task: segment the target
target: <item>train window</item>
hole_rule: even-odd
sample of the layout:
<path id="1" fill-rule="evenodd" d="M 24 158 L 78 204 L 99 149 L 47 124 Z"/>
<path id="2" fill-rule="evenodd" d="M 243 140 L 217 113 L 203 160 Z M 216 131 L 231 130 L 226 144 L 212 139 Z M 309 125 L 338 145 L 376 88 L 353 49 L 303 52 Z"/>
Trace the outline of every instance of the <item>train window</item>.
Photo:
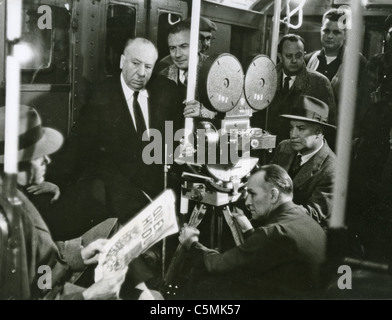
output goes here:
<path id="1" fill-rule="evenodd" d="M 257 8 L 260 4 L 259 5 L 260 2 L 263 3 L 263 1 L 257 0 L 208 0 L 211 2 L 215 2 L 220 4 L 223 5 L 235 8 L 246 10 L 257 10 Z"/>
<path id="2" fill-rule="evenodd" d="M 242 64 L 244 68 L 248 65 L 253 58 L 259 53 L 259 48 L 258 50 L 260 36 L 257 30 L 246 28 L 247 27 L 232 26 L 231 30 L 230 49 L 230 53 L 237 57 Z"/>
<path id="3" fill-rule="evenodd" d="M 301 36 L 305 41 L 305 51 L 308 53 L 317 50 L 321 49 L 321 26 L 322 16 L 307 16 L 303 22 L 300 28 L 296 30 L 291 28 L 288 32 L 297 34 Z M 291 22 L 294 26 L 297 22 L 297 17 L 294 17 Z"/>
<path id="4" fill-rule="evenodd" d="M 384 33 L 383 24 L 385 17 L 368 17 L 366 21 L 366 29 L 364 41 L 364 51 L 363 53 L 368 59 L 377 54 L 383 52 L 384 48 L 383 49 Z"/>
<path id="5" fill-rule="evenodd" d="M 38 5 L 26 3 L 23 12 L 22 37 L 20 43 L 20 47 L 23 51 L 23 57 L 21 65 L 22 71 L 22 83 L 28 84 L 31 83 L 48 83 L 59 84 L 69 83 L 69 36 L 70 14 L 65 7 L 50 6 L 50 10 L 40 13 Z M 50 19 L 45 19 L 44 14 L 50 14 Z"/>
<path id="6" fill-rule="evenodd" d="M 160 59 L 168 55 L 169 55 L 169 51 L 167 42 L 168 32 L 172 25 L 182 20 L 182 19 L 181 15 L 170 13 L 162 13 L 159 15 L 158 26 L 158 32 L 157 43 L 159 54 L 159 59 Z"/>
<path id="7" fill-rule="evenodd" d="M 106 45 L 105 56 L 106 70 L 107 74 L 112 75 L 119 72 L 120 59 L 124 48 L 125 42 L 130 38 L 135 38 L 136 16 L 135 8 L 129 6 L 116 4 L 112 4 L 108 6 L 107 15 L 107 24 Z"/>

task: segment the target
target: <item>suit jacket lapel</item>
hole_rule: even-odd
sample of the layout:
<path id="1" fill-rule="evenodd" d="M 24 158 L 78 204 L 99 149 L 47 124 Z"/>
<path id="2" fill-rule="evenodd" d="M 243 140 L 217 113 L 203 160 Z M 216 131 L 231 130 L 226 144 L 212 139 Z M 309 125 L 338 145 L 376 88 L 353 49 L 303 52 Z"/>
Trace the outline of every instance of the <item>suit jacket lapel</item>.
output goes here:
<path id="1" fill-rule="evenodd" d="M 125 95 L 123 91 L 120 79 L 116 82 L 116 86 L 118 91 L 118 102 L 116 106 L 119 110 L 119 117 L 117 117 L 115 125 L 128 136 L 130 141 L 137 141 L 140 143 L 142 142 L 137 140 L 137 134 L 131 114 L 128 105 Z"/>
<path id="2" fill-rule="evenodd" d="M 324 144 L 320 151 L 313 156 L 310 160 L 303 165 L 293 180 L 293 185 L 294 183 L 295 188 L 297 188 L 302 185 L 309 179 L 318 171 L 319 171 L 326 158 L 328 155 L 328 150 L 329 148 L 327 143 L 324 139 Z"/>
<path id="3" fill-rule="evenodd" d="M 306 65 L 304 64 L 302 69 L 300 73 L 297 75 L 294 83 L 293 86 L 296 92 L 300 94 L 303 94 L 307 85 L 307 80 L 308 82 L 307 76 Z"/>
<path id="4" fill-rule="evenodd" d="M 281 64 L 277 65 L 278 79 L 278 88 L 277 99 L 278 105 L 282 105 L 291 106 L 293 98 L 297 97 L 304 92 L 307 84 L 307 79 L 306 66 L 305 63 L 301 71 L 297 76 L 293 84 L 287 94 L 288 95 L 283 95 L 283 90 L 282 86 L 283 78 L 283 68 Z M 291 111 L 289 110 L 280 110 L 279 113 L 283 113 Z"/>

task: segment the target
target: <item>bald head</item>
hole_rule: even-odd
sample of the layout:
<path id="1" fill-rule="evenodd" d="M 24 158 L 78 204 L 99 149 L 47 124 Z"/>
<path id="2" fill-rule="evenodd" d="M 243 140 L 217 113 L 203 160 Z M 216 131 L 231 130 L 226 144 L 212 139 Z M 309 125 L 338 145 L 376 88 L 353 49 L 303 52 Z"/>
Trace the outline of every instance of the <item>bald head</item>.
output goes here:
<path id="1" fill-rule="evenodd" d="M 126 43 L 123 55 L 121 57 L 120 67 L 122 70 L 122 74 L 127 85 L 131 89 L 135 91 L 139 91 L 145 88 L 146 85 L 151 77 L 154 66 L 158 57 L 158 53 L 154 44 L 150 41 L 144 38 L 134 38 L 136 39 L 131 39 Z"/>

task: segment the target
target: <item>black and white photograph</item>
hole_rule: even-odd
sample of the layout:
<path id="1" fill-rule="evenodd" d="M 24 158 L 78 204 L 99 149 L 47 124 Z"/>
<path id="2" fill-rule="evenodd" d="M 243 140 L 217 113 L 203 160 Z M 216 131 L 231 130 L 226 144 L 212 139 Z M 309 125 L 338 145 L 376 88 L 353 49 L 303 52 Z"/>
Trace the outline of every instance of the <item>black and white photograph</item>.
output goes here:
<path id="1" fill-rule="evenodd" d="M 148 316 L 189 317 L 207 315 L 239 316 L 245 313 L 245 303 L 266 300 L 391 300 L 392 292 L 392 0 L 2 0 L 0 8 L 0 300 L 135 300 L 144 300 L 142 314 Z"/>

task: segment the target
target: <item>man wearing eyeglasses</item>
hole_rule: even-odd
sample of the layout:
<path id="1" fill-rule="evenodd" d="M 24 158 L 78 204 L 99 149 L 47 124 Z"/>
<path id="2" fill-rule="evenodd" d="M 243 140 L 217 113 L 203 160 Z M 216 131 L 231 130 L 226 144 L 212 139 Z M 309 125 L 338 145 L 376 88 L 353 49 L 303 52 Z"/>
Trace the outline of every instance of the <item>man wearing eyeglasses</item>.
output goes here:
<path id="1" fill-rule="evenodd" d="M 215 39 L 212 32 L 217 31 L 217 27 L 215 23 L 208 19 L 203 17 L 200 17 L 199 38 L 199 47 L 200 53 L 205 54 L 207 54 L 207 52 L 210 48 L 212 41 Z"/>

